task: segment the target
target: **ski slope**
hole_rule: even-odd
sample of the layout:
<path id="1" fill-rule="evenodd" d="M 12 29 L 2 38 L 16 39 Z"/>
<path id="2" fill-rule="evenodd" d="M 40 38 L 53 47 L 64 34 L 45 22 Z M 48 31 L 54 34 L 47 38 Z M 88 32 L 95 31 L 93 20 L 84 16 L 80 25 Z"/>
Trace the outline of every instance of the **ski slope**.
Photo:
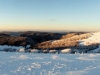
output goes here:
<path id="1" fill-rule="evenodd" d="M 100 75 L 100 54 L 39 54 L 27 53 L 7 52 L 0 52 L 0 75 Z"/>

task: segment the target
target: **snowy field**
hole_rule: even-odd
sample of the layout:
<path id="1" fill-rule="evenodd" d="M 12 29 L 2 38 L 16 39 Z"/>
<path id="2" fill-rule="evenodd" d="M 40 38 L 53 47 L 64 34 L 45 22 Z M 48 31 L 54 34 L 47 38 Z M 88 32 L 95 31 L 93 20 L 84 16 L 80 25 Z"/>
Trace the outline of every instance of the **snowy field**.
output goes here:
<path id="1" fill-rule="evenodd" d="M 100 75 L 100 54 L 41 54 L 27 53 L 7 52 L 0 52 L 0 75 Z"/>

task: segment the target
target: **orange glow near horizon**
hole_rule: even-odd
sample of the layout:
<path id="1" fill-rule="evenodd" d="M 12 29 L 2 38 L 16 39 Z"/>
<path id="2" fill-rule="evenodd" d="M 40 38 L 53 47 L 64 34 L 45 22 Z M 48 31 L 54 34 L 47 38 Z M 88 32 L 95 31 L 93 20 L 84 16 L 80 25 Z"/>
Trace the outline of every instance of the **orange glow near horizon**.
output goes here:
<path id="1" fill-rule="evenodd" d="M 64 26 L 60 27 L 62 25 L 59 26 L 55 26 L 57 25 L 53 26 L 49 26 L 51 25 L 46 26 L 40 25 L 41 26 L 35 25 L 37 26 L 31 25 L 25 25 L 21 26 L 23 25 L 18 25 L 15 26 L 13 25 L 14 26 L 10 25 L 5 26 L 4 25 L 0 26 L 0 31 L 66 31 L 64 30 L 69 31 L 99 31 L 99 28 L 90 27 L 92 28 L 88 27 L 90 26 L 84 27 L 78 27 L 72 26 L 68 26 L 62 27 Z"/>

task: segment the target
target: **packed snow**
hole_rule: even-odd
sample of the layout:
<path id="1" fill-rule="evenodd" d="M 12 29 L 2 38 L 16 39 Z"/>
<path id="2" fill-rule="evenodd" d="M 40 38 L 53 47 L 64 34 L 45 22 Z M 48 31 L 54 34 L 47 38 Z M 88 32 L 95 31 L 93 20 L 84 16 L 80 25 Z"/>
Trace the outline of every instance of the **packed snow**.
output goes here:
<path id="1" fill-rule="evenodd" d="M 100 75 L 100 54 L 41 54 L 25 53 L 19 53 L 13 52 L 15 53 L 7 52 L 9 53 L 5 52 L 0 52 L 0 75 Z"/>

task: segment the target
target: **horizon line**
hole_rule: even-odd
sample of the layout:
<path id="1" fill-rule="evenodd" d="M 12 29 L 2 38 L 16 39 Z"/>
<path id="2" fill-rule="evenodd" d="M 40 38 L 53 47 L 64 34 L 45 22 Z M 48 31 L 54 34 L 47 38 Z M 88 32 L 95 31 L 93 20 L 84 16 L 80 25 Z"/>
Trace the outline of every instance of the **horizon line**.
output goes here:
<path id="1" fill-rule="evenodd" d="M 98 31 L 91 31 L 83 30 L 85 31 L 81 30 L 1 30 L 0 32 L 30 32 L 28 31 L 32 32 L 30 31 L 34 32 L 32 31 L 37 32 L 100 32 Z"/>

